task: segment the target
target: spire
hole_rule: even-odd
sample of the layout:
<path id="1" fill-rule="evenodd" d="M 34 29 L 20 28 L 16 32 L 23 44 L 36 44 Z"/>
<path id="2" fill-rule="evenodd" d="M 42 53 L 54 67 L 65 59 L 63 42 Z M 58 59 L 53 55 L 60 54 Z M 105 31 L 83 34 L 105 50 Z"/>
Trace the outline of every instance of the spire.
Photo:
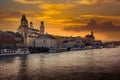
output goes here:
<path id="1" fill-rule="evenodd" d="M 27 21 L 27 20 L 25 15 L 22 15 L 21 21 Z"/>

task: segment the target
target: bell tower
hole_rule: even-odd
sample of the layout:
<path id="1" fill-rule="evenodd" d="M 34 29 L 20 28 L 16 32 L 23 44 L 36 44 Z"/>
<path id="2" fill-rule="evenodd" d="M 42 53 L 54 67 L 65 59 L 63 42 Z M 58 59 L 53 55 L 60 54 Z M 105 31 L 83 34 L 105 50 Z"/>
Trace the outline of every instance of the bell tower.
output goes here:
<path id="1" fill-rule="evenodd" d="M 21 22 L 20 27 L 28 27 L 28 22 L 25 15 L 23 15 L 21 19 Z"/>
<path id="2" fill-rule="evenodd" d="M 19 33 L 23 36 L 24 40 L 24 44 L 28 43 L 27 42 L 26 40 L 27 38 L 28 26 L 28 20 L 27 20 L 25 15 L 22 15 L 22 17 L 20 21 L 20 25 L 18 29 L 17 28 L 18 33 Z"/>
<path id="3" fill-rule="evenodd" d="M 30 28 L 34 29 L 33 28 L 33 22 L 30 22 Z"/>
<path id="4" fill-rule="evenodd" d="M 45 22 L 41 21 L 40 32 L 40 34 L 44 34 L 44 23 Z"/>

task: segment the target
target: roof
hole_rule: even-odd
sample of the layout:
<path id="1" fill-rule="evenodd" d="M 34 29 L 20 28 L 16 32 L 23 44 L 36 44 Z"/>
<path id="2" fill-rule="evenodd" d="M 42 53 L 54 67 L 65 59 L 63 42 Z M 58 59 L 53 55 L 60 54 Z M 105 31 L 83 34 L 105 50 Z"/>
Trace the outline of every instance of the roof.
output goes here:
<path id="1" fill-rule="evenodd" d="M 7 32 L 0 31 L 0 35 L 12 35 L 14 34 L 10 31 L 5 31 Z"/>
<path id="2" fill-rule="evenodd" d="M 55 39 L 55 37 L 49 34 L 40 34 L 39 33 L 38 38 L 50 38 Z"/>
<path id="3" fill-rule="evenodd" d="M 28 28 L 29 29 L 35 31 L 40 31 L 38 29 Z"/>
<path id="4" fill-rule="evenodd" d="M 90 35 L 86 35 L 86 38 L 94 38 L 94 36 Z"/>
<path id="5" fill-rule="evenodd" d="M 27 21 L 27 20 L 25 15 L 22 15 L 21 21 Z"/>
<path id="6" fill-rule="evenodd" d="M 13 35 L 18 38 L 23 38 L 22 35 L 17 32 L 15 33 L 11 31 L 7 31 L 6 33 L 12 35 Z"/>
<path id="7" fill-rule="evenodd" d="M 17 32 L 16 34 L 15 32 L 15 37 L 19 38 L 17 37 L 22 38 L 23 38 L 22 35 Z"/>

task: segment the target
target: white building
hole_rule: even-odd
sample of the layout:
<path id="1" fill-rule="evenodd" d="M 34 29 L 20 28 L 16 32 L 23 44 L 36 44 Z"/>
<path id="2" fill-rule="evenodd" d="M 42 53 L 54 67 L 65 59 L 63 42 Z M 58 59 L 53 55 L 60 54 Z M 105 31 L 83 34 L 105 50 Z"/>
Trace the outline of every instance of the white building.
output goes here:
<path id="1" fill-rule="evenodd" d="M 30 28 L 28 25 L 28 20 L 27 20 L 25 15 L 23 15 L 21 19 L 19 28 L 17 29 L 18 33 L 20 33 L 24 39 L 24 45 L 28 46 L 27 45 L 28 41 L 27 43 L 27 38 L 30 34 L 31 35 L 35 33 L 39 33 L 39 30 L 33 28 L 33 24 L 34 23 L 30 22 Z"/>
<path id="2" fill-rule="evenodd" d="M 29 27 L 27 32 L 28 36 L 38 33 L 39 35 L 39 30 L 38 29 L 34 29 L 33 24 L 34 23 L 30 22 L 30 27 Z"/>
<path id="3" fill-rule="evenodd" d="M 20 22 L 21 23 L 19 29 L 18 27 L 18 31 L 24 38 L 24 45 L 30 46 L 33 47 L 33 46 L 38 47 L 49 47 L 47 48 L 52 47 L 57 47 L 57 41 L 53 36 L 48 34 L 44 34 L 45 32 L 44 22 L 42 21 L 41 20 L 40 26 L 40 30 L 34 29 L 33 24 L 34 23 L 30 22 L 30 27 L 28 27 L 28 20 L 27 20 L 25 15 L 23 15 Z"/>
<path id="4" fill-rule="evenodd" d="M 34 47 L 47 47 L 48 48 L 53 47 L 57 47 L 57 41 L 52 35 L 46 34 L 40 34 L 39 36 L 35 37 L 36 36 L 32 37 L 32 35 L 29 39 L 29 44 L 30 42 L 29 46 Z"/>

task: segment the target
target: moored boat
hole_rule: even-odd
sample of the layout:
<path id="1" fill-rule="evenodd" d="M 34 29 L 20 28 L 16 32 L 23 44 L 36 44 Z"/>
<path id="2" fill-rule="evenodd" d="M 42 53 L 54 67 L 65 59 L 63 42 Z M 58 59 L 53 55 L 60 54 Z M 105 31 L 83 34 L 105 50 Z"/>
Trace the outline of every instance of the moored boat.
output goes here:
<path id="1" fill-rule="evenodd" d="M 70 51 L 76 51 L 81 50 L 81 48 L 71 48 Z"/>
<path id="2" fill-rule="evenodd" d="M 59 48 L 55 47 L 57 48 L 49 48 L 49 52 L 52 53 L 59 52 L 63 52 L 67 51 L 67 48 Z"/>
<path id="3" fill-rule="evenodd" d="M 1 49 L 0 52 L 0 56 L 4 56 L 17 55 L 23 55 L 30 54 L 30 51 L 26 48 L 23 48 L 19 49 Z"/>

